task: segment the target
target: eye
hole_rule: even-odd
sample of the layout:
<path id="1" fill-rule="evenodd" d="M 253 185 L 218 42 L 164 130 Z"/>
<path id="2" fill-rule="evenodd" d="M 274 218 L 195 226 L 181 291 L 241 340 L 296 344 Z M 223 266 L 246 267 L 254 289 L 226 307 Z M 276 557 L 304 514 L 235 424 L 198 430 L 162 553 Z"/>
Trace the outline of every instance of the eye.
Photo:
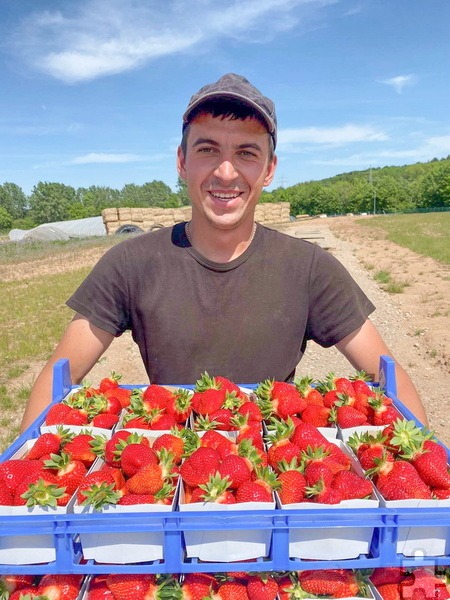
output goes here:
<path id="1" fill-rule="evenodd" d="M 211 154 L 216 150 L 212 147 L 210 147 L 204 146 L 206 147 L 201 147 L 197 148 L 197 152 L 203 154 Z"/>

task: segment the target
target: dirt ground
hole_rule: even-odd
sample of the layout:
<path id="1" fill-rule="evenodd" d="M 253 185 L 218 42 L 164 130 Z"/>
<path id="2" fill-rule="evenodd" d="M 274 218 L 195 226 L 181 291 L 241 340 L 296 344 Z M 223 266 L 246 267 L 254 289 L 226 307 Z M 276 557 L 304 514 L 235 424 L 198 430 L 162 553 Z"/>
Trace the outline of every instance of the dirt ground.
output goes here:
<path id="1" fill-rule="evenodd" d="M 334 219 L 317 219 L 286 224 L 277 228 L 293 236 L 315 238 L 310 240 L 325 247 L 343 263 L 377 308 L 372 318 L 392 352 L 410 374 L 420 394 L 427 411 L 431 426 L 442 441 L 450 446 L 450 428 L 448 424 L 450 378 L 449 371 L 449 269 L 434 260 L 425 258 L 386 240 L 383 235 L 357 224 L 353 218 L 343 217 Z M 112 369 L 123 374 L 122 383 L 140 384 L 148 382 L 137 348 L 128 333 L 115 341 L 86 378 L 94 384 Z M 297 374 L 321 378 L 331 371 L 343 375 L 353 374 L 353 369 L 335 348 L 324 350 L 312 342 L 297 369 Z M 42 264 L 38 269 L 44 272 L 74 268 L 96 262 L 102 251 L 89 250 L 68 260 L 56 258 Z M 395 279 L 409 283 L 401 294 L 388 294 L 373 280 L 373 274 L 380 269 L 388 270 Z M 36 273 L 38 267 L 34 262 L 31 268 L 26 265 L 14 267 L 14 272 L 0 271 L 0 276 L 6 279 L 24 278 Z M 43 365 L 37 362 L 14 384 L 19 385 L 32 381 Z"/>

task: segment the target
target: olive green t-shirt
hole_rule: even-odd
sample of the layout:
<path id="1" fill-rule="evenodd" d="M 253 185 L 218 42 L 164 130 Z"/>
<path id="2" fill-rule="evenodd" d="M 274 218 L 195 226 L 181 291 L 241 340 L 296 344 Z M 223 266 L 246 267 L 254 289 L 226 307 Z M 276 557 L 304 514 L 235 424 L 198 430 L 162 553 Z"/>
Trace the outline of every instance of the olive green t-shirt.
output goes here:
<path id="1" fill-rule="evenodd" d="M 117 244 L 102 257 L 89 275 L 67 302 L 68 306 L 84 316 L 96 326 L 116 336 L 129 329 L 138 347 L 151 382 L 162 384 L 193 384 L 205 370 L 211 375 L 222 375 L 240 383 L 257 383 L 265 379 L 290 380 L 310 338 L 325 347 L 334 345 L 362 325 L 374 307 L 343 266 L 330 254 L 317 245 L 281 233 L 258 224 L 253 242 L 242 255 L 228 263 L 215 263 L 200 255 L 190 244 L 185 234 L 185 223 L 174 226 L 143 234 Z"/>

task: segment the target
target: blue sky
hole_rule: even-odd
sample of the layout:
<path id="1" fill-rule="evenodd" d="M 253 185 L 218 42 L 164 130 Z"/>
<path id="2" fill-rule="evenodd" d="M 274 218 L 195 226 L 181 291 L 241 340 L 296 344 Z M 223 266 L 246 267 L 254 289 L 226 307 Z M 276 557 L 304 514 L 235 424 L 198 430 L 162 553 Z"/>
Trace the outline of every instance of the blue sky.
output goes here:
<path id="1" fill-rule="evenodd" d="M 444 0 L 0 0 L 0 184 L 9 181 L 20 185 L 27 195 L 38 181 L 55 181 L 76 187 L 98 185 L 120 188 L 125 184 L 161 180 L 176 190 L 175 152 L 180 139 L 181 117 L 192 93 L 228 72 L 241 73 L 276 102 L 279 129 L 278 170 L 272 188 L 373 167 L 410 164 L 450 155 L 450 1 Z"/>

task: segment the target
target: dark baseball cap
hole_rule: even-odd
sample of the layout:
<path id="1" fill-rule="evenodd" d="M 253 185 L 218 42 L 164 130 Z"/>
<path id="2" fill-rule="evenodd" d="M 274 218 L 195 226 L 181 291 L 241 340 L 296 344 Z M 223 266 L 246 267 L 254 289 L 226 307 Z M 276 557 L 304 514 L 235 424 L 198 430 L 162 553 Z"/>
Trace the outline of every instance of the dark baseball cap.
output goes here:
<path id="1" fill-rule="evenodd" d="M 244 77 L 233 73 L 228 73 L 220 78 L 217 82 L 203 86 L 198 92 L 191 97 L 186 111 L 183 116 L 183 121 L 184 127 L 188 123 L 194 110 L 206 101 L 218 98 L 225 99 L 229 98 L 238 100 L 252 108 L 260 115 L 266 124 L 269 132 L 272 136 L 275 148 L 277 139 L 276 135 L 277 123 L 274 102 L 265 96 Z"/>

